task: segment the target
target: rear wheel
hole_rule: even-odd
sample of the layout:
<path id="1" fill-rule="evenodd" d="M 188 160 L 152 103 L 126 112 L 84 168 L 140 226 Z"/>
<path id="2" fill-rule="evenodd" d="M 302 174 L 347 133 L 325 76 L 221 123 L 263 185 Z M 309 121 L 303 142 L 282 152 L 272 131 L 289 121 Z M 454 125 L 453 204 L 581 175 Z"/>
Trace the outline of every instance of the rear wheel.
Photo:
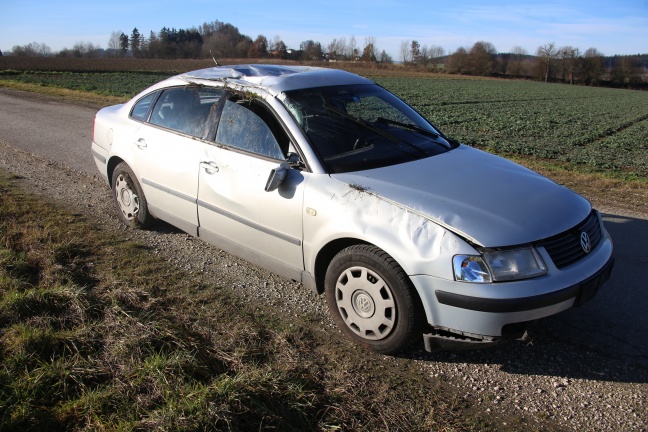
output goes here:
<path id="1" fill-rule="evenodd" d="M 153 223 L 153 218 L 148 211 L 147 202 L 141 187 L 130 167 L 125 163 L 122 162 L 116 166 L 112 176 L 112 186 L 113 196 L 120 220 L 127 225 L 140 228 L 145 228 L 149 226 Z"/>
<path id="2" fill-rule="evenodd" d="M 418 296 L 408 277 L 403 270 L 387 253 L 372 245 L 353 245 L 339 252 L 332 260 L 327 271 L 325 282 L 325 290 L 328 307 L 336 323 L 349 337 L 362 346 L 382 354 L 393 354 L 408 346 L 420 333 L 424 315 Z"/>

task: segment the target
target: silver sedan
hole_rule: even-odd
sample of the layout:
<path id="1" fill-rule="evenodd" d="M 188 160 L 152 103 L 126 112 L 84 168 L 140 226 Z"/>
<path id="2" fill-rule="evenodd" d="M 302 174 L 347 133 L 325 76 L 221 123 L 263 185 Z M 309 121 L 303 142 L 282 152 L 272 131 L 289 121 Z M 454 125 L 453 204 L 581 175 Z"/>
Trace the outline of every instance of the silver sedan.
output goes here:
<path id="1" fill-rule="evenodd" d="M 119 218 L 126 224 L 145 228 L 159 218 L 234 254 L 325 295 L 334 320 L 347 335 L 361 345 L 380 353 L 393 354 L 422 336 L 427 350 L 494 344 L 521 335 L 526 322 L 551 315 L 588 301 L 611 274 L 612 242 L 597 211 L 581 196 L 535 173 L 506 160 L 459 143 L 444 134 L 404 102 L 370 80 L 343 71 L 310 67 L 267 65 L 240 65 L 205 69 L 174 76 L 143 91 L 126 104 L 107 107 L 97 113 L 94 124 L 92 150 L 96 165 L 111 187 Z"/>

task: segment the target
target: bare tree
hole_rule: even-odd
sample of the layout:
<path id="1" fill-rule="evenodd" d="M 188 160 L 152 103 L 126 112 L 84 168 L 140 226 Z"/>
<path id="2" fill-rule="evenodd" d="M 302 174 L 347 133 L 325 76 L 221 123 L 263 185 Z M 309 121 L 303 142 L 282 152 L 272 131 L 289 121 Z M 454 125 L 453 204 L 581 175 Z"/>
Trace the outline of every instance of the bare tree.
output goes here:
<path id="1" fill-rule="evenodd" d="M 401 42 L 400 51 L 401 63 L 406 64 L 410 61 L 411 55 L 411 42 L 409 41 L 403 41 Z"/>
<path id="2" fill-rule="evenodd" d="M 97 51 L 101 48 L 97 46 L 90 42 L 78 42 L 73 45 L 72 51 L 66 49 L 62 51 L 67 51 L 70 53 L 67 55 L 71 55 L 75 57 L 94 57 L 97 55 Z"/>
<path id="3" fill-rule="evenodd" d="M 556 43 L 552 42 L 545 45 L 538 47 L 536 54 L 540 63 L 540 68 L 544 82 L 548 82 L 550 76 L 551 76 L 553 64 L 556 57 L 556 49 L 555 44 Z"/>
<path id="4" fill-rule="evenodd" d="M 337 46 L 338 42 L 336 38 L 335 38 L 326 46 L 328 58 L 331 61 L 336 61 L 338 60 L 338 56 L 340 55 L 337 50 Z"/>
<path id="5" fill-rule="evenodd" d="M 247 55 L 251 58 L 266 58 L 268 55 L 268 42 L 266 37 L 262 35 L 258 35 L 258 36 L 255 40 L 249 47 Z"/>
<path id="6" fill-rule="evenodd" d="M 616 61 L 611 72 L 611 80 L 617 85 L 627 87 L 641 82 L 642 68 L 638 56 L 622 56 L 620 57 L 615 57 Z"/>
<path id="7" fill-rule="evenodd" d="M 119 52 L 120 46 L 120 36 L 122 33 L 121 29 L 120 31 L 112 31 L 107 45 L 108 53 L 111 56 L 117 56 Z"/>
<path id="8" fill-rule="evenodd" d="M 357 44 L 356 40 L 354 36 L 351 36 L 351 37 L 347 46 L 348 53 L 347 55 L 350 60 L 354 61 L 359 57 L 358 54 Z"/>
<path id="9" fill-rule="evenodd" d="M 368 62 L 377 62 L 377 53 L 376 38 L 371 36 L 368 37 L 365 37 L 365 44 L 361 58 L 361 60 Z"/>
<path id="10" fill-rule="evenodd" d="M 302 52 L 302 60 L 321 60 L 323 55 L 320 43 L 312 40 L 303 41 L 300 45 L 300 49 Z"/>
<path id="11" fill-rule="evenodd" d="M 388 55 L 385 50 L 383 50 L 380 55 L 379 62 L 385 64 L 389 64 L 393 63 L 392 57 Z"/>
<path id="12" fill-rule="evenodd" d="M 580 54 L 579 49 L 570 46 L 566 46 L 560 48 L 557 53 L 557 57 L 559 60 L 559 67 L 561 78 L 563 82 L 569 82 L 569 84 L 573 84 L 577 66 L 578 58 L 579 60 Z"/>
<path id="13" fill-rule="evenodd" d="M 495 62 L 495 58 L 497 53 L 495 47 L 489 42 L 480 41 L 475 43 L 468 53 L 467 60 L 467 68 L 471 74 L 483 76 L 491 74 L 494 70 Z"/>
<path id="14" fill-rule="evenodd" d="M 422 65 L 426 65 L 428 64 L 430 60 L 429 49 L 427 45 L 422 45 L 420 48 L 420 56 L 419 63 Z"/>
<path id="15" fill-rule="evenodd" d="M 286 44 L 281 40 L 276 44 L 275 49 L 275 51 L 278 58 L 284 59 L 287 57 L 288 53 L 288 48 Z"/>
<path id="16" fill-rule="evenodd" d="M 468 53 L 466 49 L 460 46 L 449 58 L 447 64 L 447 68 L 448 72 L 462 74 L 466 72 L 467 70 L 466 64 Z"/>
<path id="17" fill-rule="evenodd" d="M 427 52 L 431 62 L 436 63 L 439 61 L 439 58 L 444 56 L 445 54 L 445 50 L 444 48 L 440 46 L 433 45 L 428 48 Z"/>
<path id="18" fill-rule="evenodd" d="M 527 50 L 519 46 L 516 46 L 512 48 L 507 68 L 507 73 L 514 76 L 520 76 L 528 74 L 527 66 L 527 62 L 528 54 Z"/>
<path id="19" fill-rule="evenodd" d="M 12 49 L 13 55 L 18 56 L 34 57 L 35 56 L 50 56 L 52 52 L 51 51 L 50 47 L 43 43 L 34 42 L 21 46 L 14 46 Z"/>
<path id="20" fill-rule="evenodd" d="M 279 35 L 276 35 L 271 43 L 269 48 L 270 54 L 274 57 L 282 59 L 286 58 L 287 52 L 287 47 Z"/>
<path id="21" fill-rule="evenodd" d="M 332 60 L 344 60 L 347 55 L 347 45 L 345 37 L 342 37 L 333 39 L 329 44 L 328 47 L 329 56 L 333 56 Z"/>
<path id="22" fill-rule="evenodd" d="M 590 48 L 585 51 L 581 60 L 581 71 L 584 83 L 590 85 L 596 85 L 602 80 L 604 72 L 604 59 L 603 54 L 599 52 L 596 48 Z"/>

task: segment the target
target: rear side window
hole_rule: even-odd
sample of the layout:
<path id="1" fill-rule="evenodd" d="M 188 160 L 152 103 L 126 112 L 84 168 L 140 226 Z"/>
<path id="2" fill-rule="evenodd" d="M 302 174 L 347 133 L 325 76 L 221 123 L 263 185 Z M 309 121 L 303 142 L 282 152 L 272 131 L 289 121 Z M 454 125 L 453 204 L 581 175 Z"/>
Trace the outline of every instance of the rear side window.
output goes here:
<path id="1" fill-rule="evenodd" d="M 134 106 L 131 112 L 131 117 L 138 120 L 142 121 L 146 121 L 151 104 L 158 92 L 154 92 L 141 98 Z"/>
<path id="2" fill-rule="evenodd" d="M 207 120 L 212 109 L 218 102 L 224 91 L 219 89 L 199 87 L 183 87 L 181 88 L 174 88 L 165 90 L 158 99 L 151 113 L 150 119 L 150 123 L 192 136 L 203 138 L 205 133 Z"/>

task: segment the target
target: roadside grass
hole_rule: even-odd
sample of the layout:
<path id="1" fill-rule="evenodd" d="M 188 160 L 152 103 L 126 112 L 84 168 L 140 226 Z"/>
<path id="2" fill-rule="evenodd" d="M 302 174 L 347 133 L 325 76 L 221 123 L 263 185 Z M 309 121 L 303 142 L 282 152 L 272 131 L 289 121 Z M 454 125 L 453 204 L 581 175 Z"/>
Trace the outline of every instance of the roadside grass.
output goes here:
<path id="1" fill-rule="evenodd" d="M 375 355 L 357 348 L 336 334 L 326 334 L 317 320 L 307 317 L 275 318 L 264 312 L 264 306 L 241 300 L 232 288 L 205 284 L 199 274 L 181 271 L 149 251 L 146 246 L 126 240 L 122 232 L 98 228 L 83 216 L 63 211 L 22 190 L 20 180 L 0 171 L 0 411 L 0 431 L 47 430 L 221 430 L 238 431 L 263 430 L 307 431 L 312 430 L 496 430 L 495 419 L 484 420 L 463 398 L 422 372 L 413 361 Z"/>
<path id="2" fill-rule="evenodd" d="M 117 104 L 126 102 L 129 98 L 109 95 L 105 95 L 83 91 L 73 90 L 59 87 L 45 86 L 41 84 L 33 83 L 25 83 L 8 79 L 0 79 L 0 87 L 20 91 L 49 96 L 62 99 L 68 101 L 99 108 L 104 106 Z"/>

